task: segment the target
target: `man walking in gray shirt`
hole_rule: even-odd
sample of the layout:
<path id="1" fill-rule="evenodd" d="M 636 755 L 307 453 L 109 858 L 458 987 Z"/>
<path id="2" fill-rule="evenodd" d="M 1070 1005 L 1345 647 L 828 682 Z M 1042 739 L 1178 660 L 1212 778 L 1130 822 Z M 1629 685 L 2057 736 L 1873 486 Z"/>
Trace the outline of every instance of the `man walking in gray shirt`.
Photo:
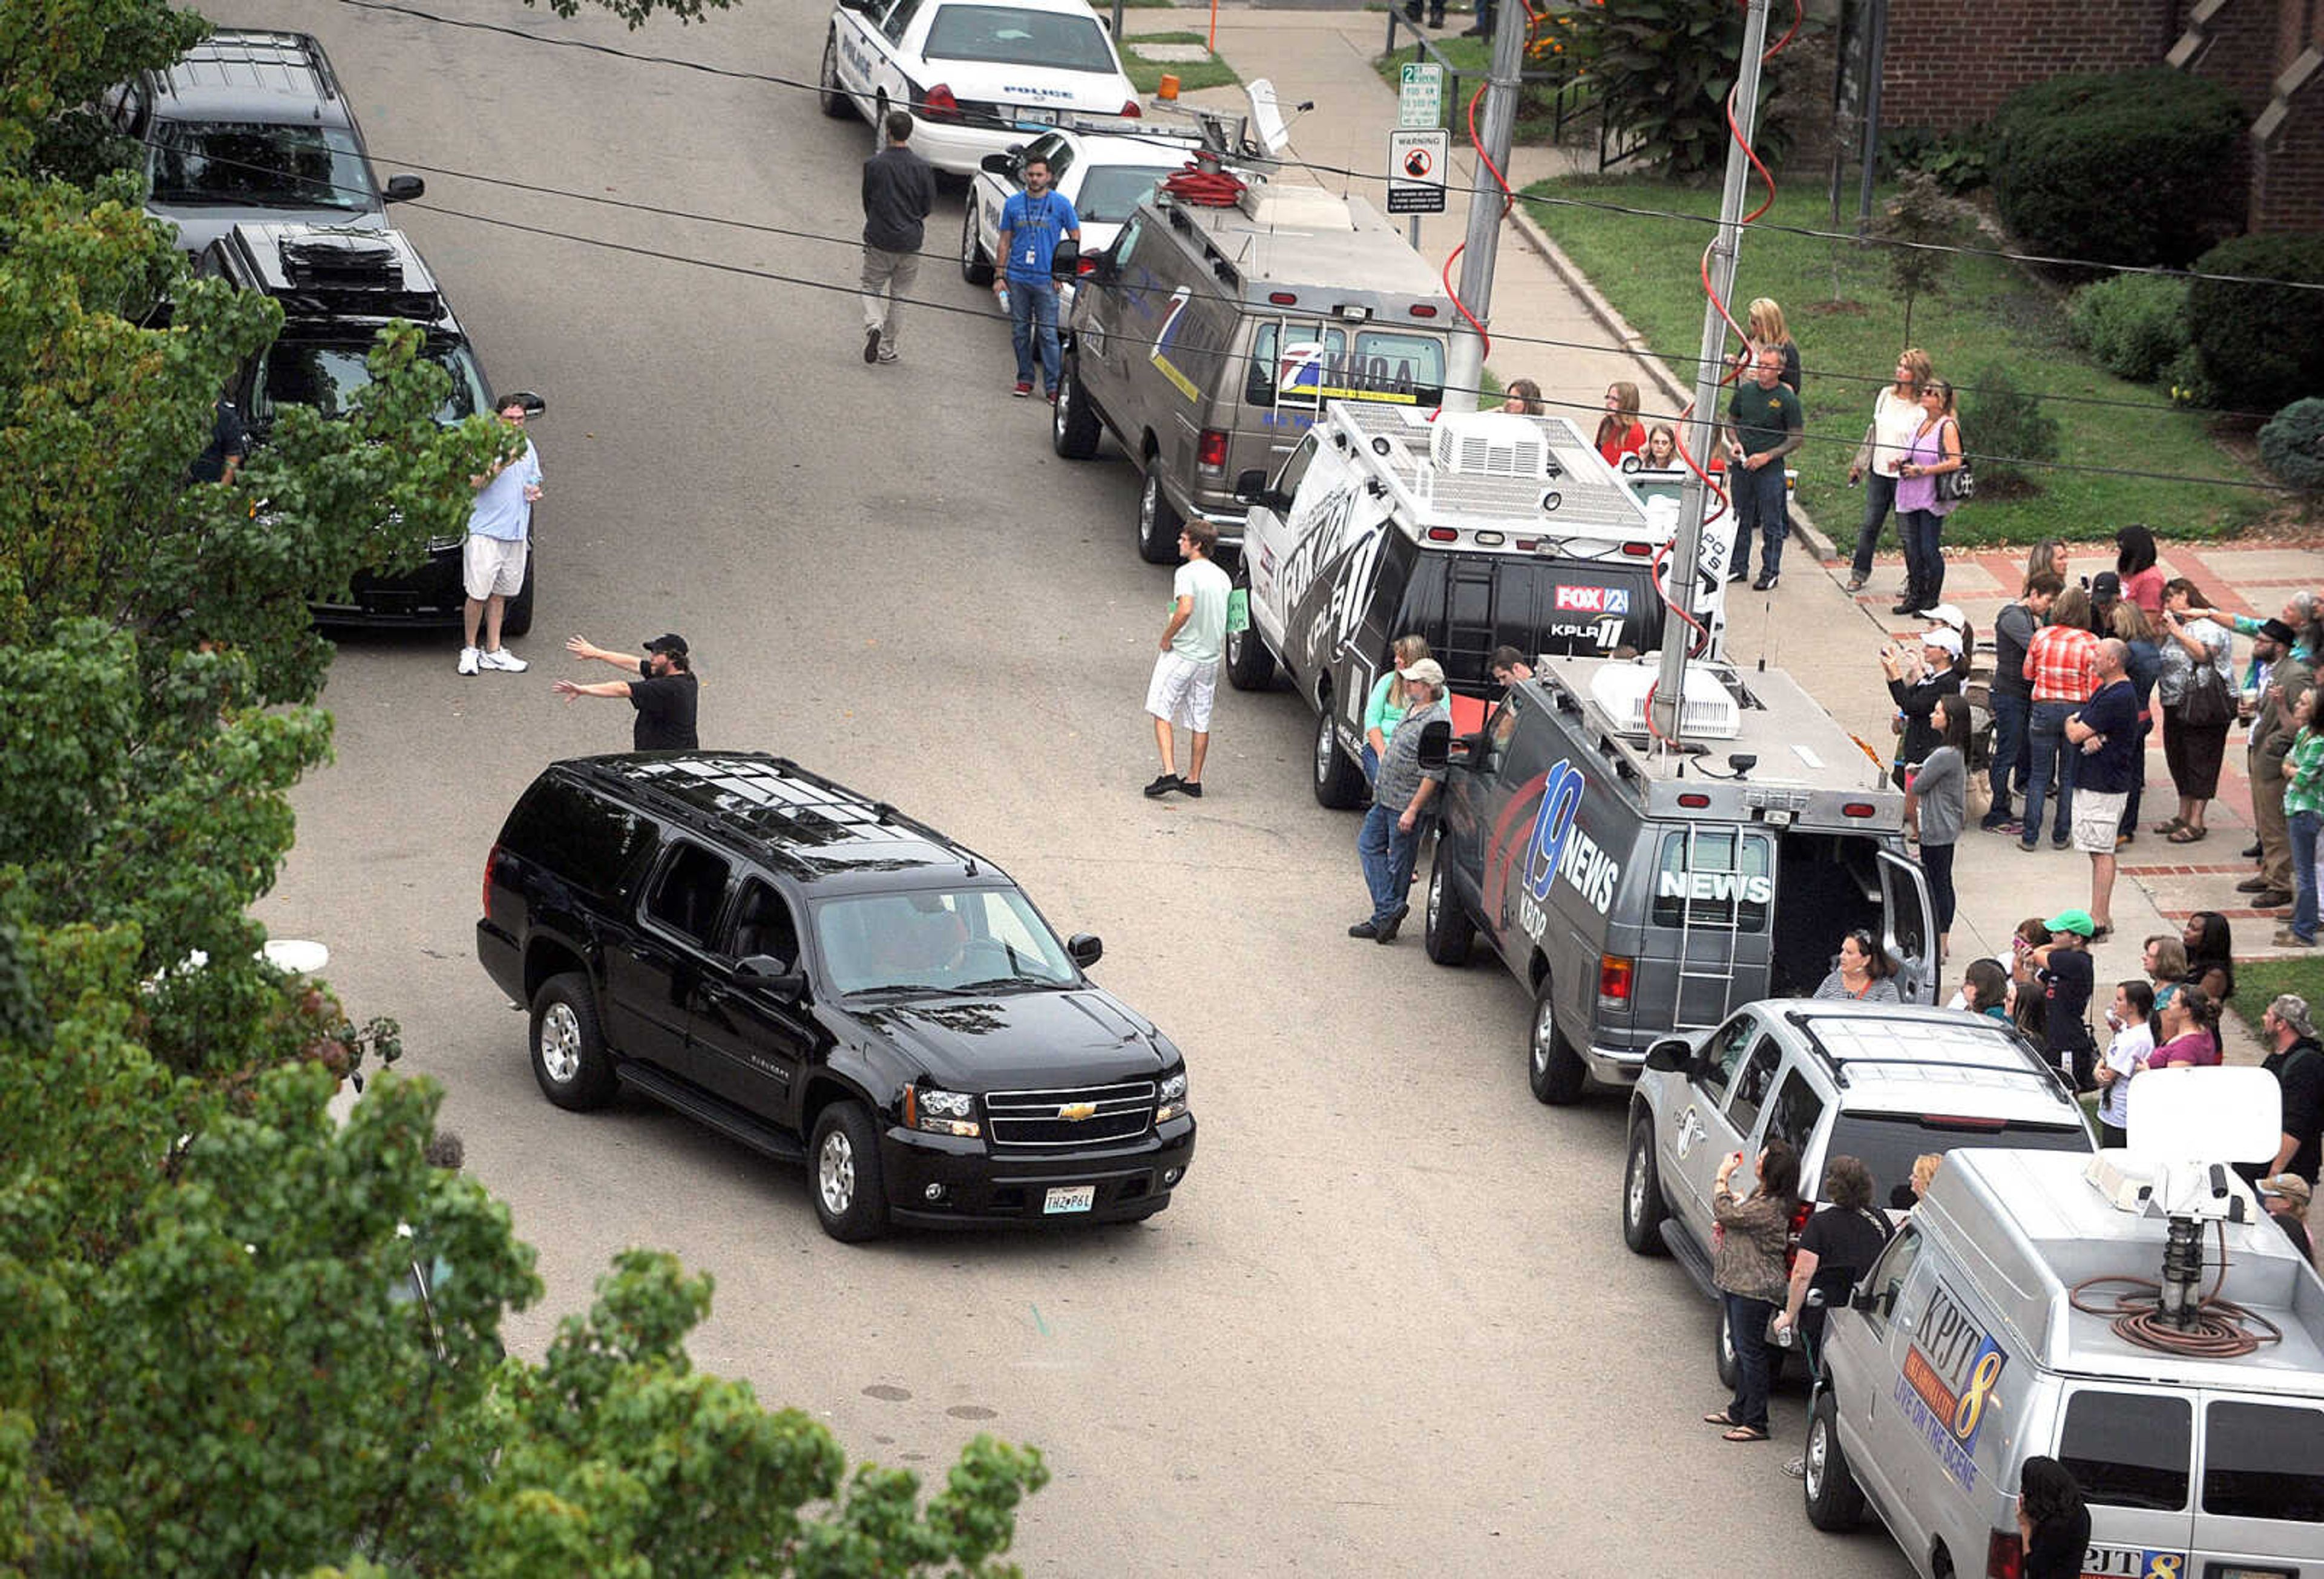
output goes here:
<path id="1" fill-rule="evenodd" d="M 861 278 L 862 297 L 866 334 L 862 359 L 867 363 L 894 363 L 902 304 L 916 281 L 926 217 L 934 206 L 936 189 L 933 170 L 906 145 L 913 125 L 909 114 L 892 110 L 884 120 L 887 145 L 862 165 L 862 202 L 865 216 Z"/>
<path id="2" fill-rule="evenodd" d="M 1373 800 L 1359 833 L 1359 854 L 1373 908 L 1369 919 L 1349 927 L 1349 936 L 1385 944 L 1392 942 L 1409 910 L 1408 893 L 1418 848 L 1434 815 L 1432 801 L 1445 778 L 1450 735 L 1450 715 L 1443 669 L 1432 659 L 1407 665 L 1401 672 L 1410 706 L 1389 740 L 1374 784 Z"/>

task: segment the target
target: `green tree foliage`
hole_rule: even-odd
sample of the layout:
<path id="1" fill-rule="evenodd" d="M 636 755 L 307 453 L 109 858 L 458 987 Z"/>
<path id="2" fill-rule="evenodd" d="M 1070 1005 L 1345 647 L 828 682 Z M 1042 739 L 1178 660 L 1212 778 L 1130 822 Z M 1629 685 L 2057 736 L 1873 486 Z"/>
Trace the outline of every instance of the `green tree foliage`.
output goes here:
<path id="1" fill-rule="evenodd" d="M 2061 427 L 2058 420 L 2043 410 L 2038 395 L 2023 389 L 2004 366 L 1996 363 L 1978 371 L 1970 392 L 1957 397 L 1964 446 L 1972 456 L 1981 494 L 1988 490 L 2006 495 L 2038 491 L 2039 463 L 2057 459 L 2061 449 Z"/>
<path id="2" fill-rule="evenodd" d="M 1626 143 L 1637 142 L 1639 157 L 1675 177 L 1692 177 L 1723 168 L 1729 142 L 1725 113 L 1743 42 L 1743 11 L 1738 7 L 1705 5 L 1699 0 L 1602 0 L 1577 12 L 1576 33 L 1581 50 L 1593 58 L 1591 70 L 1608 118 Z M 1773 75 L 1763 74 L 1754 145 L 1766 161 L 1775 163 L 1789 143 L 1784 123 L 1785 108 Z M 1776 22 L 1768 42 L 1779 37 L 1783 22 Z"/>
<path id="3" fill-rule="evenodd" d="M 2324 494 L 2324 398 L 2312 397 L 2295 402 L 2277 412 L 2259 431 L 2258 443 L 2262 460 L 2277 478 L 2312 498 Z"/>
<path id="4" fill-rule="evenodd" d="M 2197 366 L 2217 404 L 2248 411 L 2271 411 L 2324 389 L 2324 290 L 2228 280 L 2196 279 L 2189 287 L 2190 319 Z M 2251 282 L 2289 282 L 2324 286 L 2324 234 L 2245 235 L 2222 244 L 2199 258 L 2195 268 L 2201 273 L 2240 276 Z"/>
<path id="5" fill-rule="evenodd" d="M 827 1431 L 801 1413 L 763 1409 L 747 1386 L 693 1372 L 682 1341 L 708 1308 L 710 1285 L 644 1251 L 622 1257 L 540 1364 L 502 1353 L 500 1320 L 540 1292 L 505 1210 L 473 1182 L 426 1161 L 438 1094 L 382 1069 L 400 1050 L 392 1021 L 355 1024 L 326 987 L 265 965 L 249 906 L 270 888 L 295 835 L 288 791 L 329 753 L 329 718 L 316 707 L 330 656 L 305 610 L 365 567 L 403 564 L 464 523 L 470 475 L 515 441 L 487 417 L 446 429 L 434 420 L 447 386 L 409 325 L 381 335 L 368 392 L 344 414 L 285 410 L 235 486 L 185 483 L 227 373 L 268 346 L 281 321 L 273 304 L 196 281 L 124 175 L 88 174 L 114 154 L 78 109 L 107 85 L 170 60 L 204 24 L 154 0 L 23 0 L 0 8 L 0 659 L 13 682 L 0 721 L 0 1576 L 338 1572 L 368 1574 L 904 1574 L 935 1566 L 999 1574 L 1019 1500 L 1047 1479 L 1038 1454 L 979 1438 L 926 1502 L 915 1476 L 845 1463 Z M 326 1106 L 342 1076 L 369 1072 L 369 1093 L 343 1123 Z M 630 0 L 621 14 L 700 15 L 702 0 Z M 413 1266 L 433 1273 L 430 1298 L 414 1298 Z"/>
<path id="6" fill-rule="evenodd" d="M 1904 302 L 1902 343 L 1913 344 L 1912 319 L 1918 297 L 1941 293 L 1954 254 L 1941 249 L 1955 245 L 1974 233 L 1974 210 L 1965 202 L 1948 194 L 1936 176 L 1915 171 L 1902 177 L 1896 194 L 1884 204 L 1874 234 L 1883 240 L 1905 244 L 1880 249 L 1892 288 Z"/>
<path id="7" fill-rule="evenodd" d="M 2188 285 L 2185 280 L 2153 274 L 2120 274 L 2084 287 L 2074 294 L 2069 310 L 2070 330 L 2076 345 L 2116 375 L 2134 382 L 2150 383 L 2161 376 L 2190 345 Z"/>

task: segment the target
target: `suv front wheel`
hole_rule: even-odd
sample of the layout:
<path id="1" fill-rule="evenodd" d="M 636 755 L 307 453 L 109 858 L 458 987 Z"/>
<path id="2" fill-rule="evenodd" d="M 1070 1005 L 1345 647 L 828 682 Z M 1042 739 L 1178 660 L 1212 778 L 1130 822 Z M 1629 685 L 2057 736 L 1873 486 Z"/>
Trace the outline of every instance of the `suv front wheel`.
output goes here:
<path id="1" fill-rule="evenodd" d="M 1811 1523 L 1820 1530 L 1842 1534 L 1858 1528 L 1865 1510 L 1864 1500 L 1837 1436 L 1835 1402 L 1830 1390 L 1822 1390 L 1815 1397 L 1805 1442 L 1803 1470 L 1805 1511 Z"/>
<path id="2" fill-rule="evenodd" d="M 1069 356 L 1064 359 L 1052 419 L 1053 450 L 1062 458 L 1085 460 L 1094 457 L 1100 443 L 1100 423 L 1097 412 L 1090 403 L 1085 386 L 1078 376 L 1077 357 Z M 1171 546 L 1176 559 L 1175 539 Z M 1141 505 L 1141 531 L 1144 518 Z"/>
<path id="3" fill-rule="evenodd" d="M 816 1212 L 825 1232 L 835 1240 L 853 1243 L 879 1236 L 887 1228 L 887 1210 L 876 1126 L 871 1114 L 859 1101 L 840 1101 L 825 1108 L 816 1121 L 808 1150 L 809 1184 Z"/>
<path id="4" fill-rule="evenodd" d="M 604 1106 L 613 1096 L 616 1083 L 611 1058 L 604 1042 L 588 980 L 579 974 L 568 973 L 549 979 L 535 995 L 530 1019 L 531 1063 L 539 1085 L 550 1102 L 567 1110 L 586 1111 Z"/>
<path id="5" fill-rule="evenodd" d="M 1425 949 L 1430 959 L 1440 965 L 1457 966 L 1466 964 L 1475 933 L 1475 924 L 1452 882 L 1449 842 L 1440 834 L 1430 873 L 1425 903 Z"/>
<path id="6" fill-rule="evenodd" d="M 1642 1114 L 1632 1125 L 1623 1184 L 1622 1232 L 1627 1247 L 1642 1257 L 1664 1254 L 1667 1249 L 1660 1231 L 1668 1213 L 1659 1181 L 1652 1119 Z"/>

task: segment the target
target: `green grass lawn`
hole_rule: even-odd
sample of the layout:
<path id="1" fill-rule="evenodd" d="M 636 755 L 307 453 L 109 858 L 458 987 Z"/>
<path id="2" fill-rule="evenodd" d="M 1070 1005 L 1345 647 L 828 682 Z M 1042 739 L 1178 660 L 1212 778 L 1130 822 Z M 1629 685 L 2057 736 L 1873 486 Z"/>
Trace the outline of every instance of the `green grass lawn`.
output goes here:
<path id="1" fill-rule="evenodd" d="M 2236 993 L 2229 1006 L 2245 1020 L 2255 1036 L 2261 1035 L 2260 1020 L 2270 1001 L 2282 993 L 2295 993 L 2306 999 L 2313 1010 L 2324 1002 L 2324 958 L 2310 956 L 2241 963 L 2236 965 Z"/>
<path id="2" fill-rule="evenodd" d="M 1124 39 L 1121 51 L 1124 68 L 1139 93 L 1146 97 L 1157 91 L 1161 76 L 1170 74 L 1178 77 L 1181 94 L 1240 84 L 1240 79 L 1233 69 L 1214 55 L 1207 60 L 1168 62 L 1148 60 L 1136 52 L 1140 43 L 1205 44 L 1205 34 L 1191 32 L 1170 32 L 1136 35 Z"/>
<path id="3" fill-rule="evenodd" d="M 1929 352 L 1941 375 L 1968 386 L 1987 365 L 1999 364 L 2027 391 L 2135 402 L 2135 408 L 2044 402 L 2061 426 L 2061 461 L 2209 478 L 2249 479 L 2252 472 L 2209 438 L 2201 414 L 2168 409 L 2157 390 L 2120 381 L 2081 358 L 2067 342 L 2063 311 L 2055 299 L 2010 264 L 1992 256 L 1957 256 L 1940 295 L 1915 302 L 1911 338 Z M 1877 383 L 1830 374 L 1887 375 L 1904 342 L 1904 312 L 1875 248 L 1762 229 L 1745 234 L 1732 304 L 1738 319 L 1748 300 L 1767 295 L 1783 304 L 1807 371 L 1803 393 L 1809 443 L 1799 457 L 1799 500 L 1845 551 L 1853 542 L 1862 494 L 1845 486 L 1846 466 L 1868 422 Z M 2043 537 L 2109 540 L 2116 528 L 2136 521 L 2180 540 L 2228 536 L 2257 518 L 2273 496 L 2254 490 L 2055 470 L 2035 473 L 2043 491 L 2026 499 L 1973 499 L 1947 521 L 1947 543 L 2030 542 Z M 1692 384 L 1702 310 L 1698 260 L 1711 229 L 1683 221 L 1533 202 L 1528 210 L 1683 381 Z M 1527 197 L 1557 196 L 1715 217 L 1719 195 L 1653 181 L 1585 180 L 1536 184 Z M 1831 228 L 1821 182 L 1793 179 L 1767 218 L 1794 226 Z M 1963 436 L 1972 454 L 1979 448 L 1973 392 L 1960 396 Z"/>

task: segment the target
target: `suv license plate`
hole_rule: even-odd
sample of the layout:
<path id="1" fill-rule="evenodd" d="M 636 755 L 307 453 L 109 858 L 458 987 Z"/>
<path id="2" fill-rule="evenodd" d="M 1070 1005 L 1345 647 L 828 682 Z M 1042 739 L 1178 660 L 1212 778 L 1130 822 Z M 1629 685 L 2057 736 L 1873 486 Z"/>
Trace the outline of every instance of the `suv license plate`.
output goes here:
<path id="1" fill-rule="evenodd" d="M 1044 1212 L 1046 1215 L 1087 1212 L 1093 1207 L 1095 1185 L 1053 1187 L 1047 1192 Z"/>
<path id="2" fill-rule="evenodd" d="M 1057 123 L 1058 113 L 1055 107 L 1033 106 L 1010 106 L 1004 117 L 1019 124 L 1054 125 Z"/>

